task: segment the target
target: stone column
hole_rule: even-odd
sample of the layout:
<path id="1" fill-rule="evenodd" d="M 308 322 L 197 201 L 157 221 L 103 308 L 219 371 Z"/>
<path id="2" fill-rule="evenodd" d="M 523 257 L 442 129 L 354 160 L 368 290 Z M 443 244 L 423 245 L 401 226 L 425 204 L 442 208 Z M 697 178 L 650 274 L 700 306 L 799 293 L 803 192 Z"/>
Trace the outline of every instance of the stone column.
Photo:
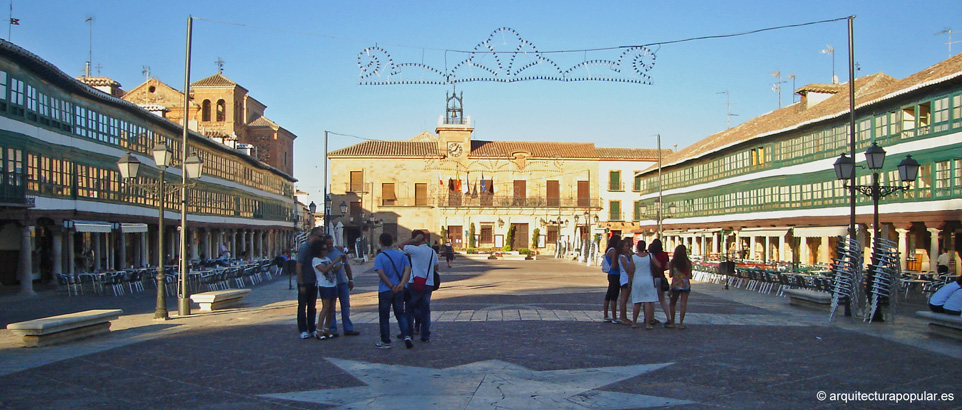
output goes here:
<path id="1" fill-rule="evenodd" d="M 18 269 L 18 277 L 20 281 L 20 295 L 32 296 L 35 295 L 32 283 L 32 236 L 33 226 L 21 226 L 21 239 Z"/>
<path id="2" fill-rule="evenodd" d="M 52 268 L 51 273 L 52 279 L 52 283 L 56 284 L 56 279 L 57 275 L 62 274 L 62 269 L 64 265 L 63 254 L 62 250 L 63 238 L 62 228 L 54 228 L 52 234 Z"/>
<path id="3" fill-rule="evenodd" d="M 249 235 L 248 255 L 248 259 L 254 259 L 256 254 L 256 250 L 255 246 L 256 242 L 255 239 L 257 235 L 256 231 L 252 230 Z"/>
<path id="4" fill-rule="evenodd" d="M 907 262 L 906 258 L 908 257 L 907 252 L 908 233 L 910 232 L 908 229 L 896 228 L 897 236 L 896 242 L 898 243 L 898 250 L 900 254 L 900 263 L 902 271 L 906 270 Z"/>
<path id="5" fill-rule="evenodd" d="M 778 258 L 776 259 L 779 261 L 786 261 L 785 257 L 786 253 L 785 251 L 786 243 L 786 238 L 784 233 L 783 235 L 779 236 Z"/>
<path id="6" fill-rule="evenodd" d="M 188 231 L 187 238 L 190 249 L 190 259 L 193 260 L 199 259 L 199 235 L 197 229 L 193 229 Z"/>
<path id="7" fill-rule="evenodd" d="M 127 268 L 126 259 L 126 234 L 121 231 L 118 234 L 118 249 L 119 261 L 117 269 L 122 270 Z"/>
<path id="8" fill-rule="evenodd" d="M 826 263 L 830 262 L 830 238 L 826 236 L 820 237 L 821 243 L 819 248 L 818 257 L 818 262 L 822 263 Z"/>
<path id="9" fill-rule="evenodd" d="M 91 233 L 91 238 L 93 242 L 94 259 L 93 264 L 93 268 L 95 271 L 101 269 L 101 233 Z"/>
<path id="10" fill-rule="evenodd" d="M 230 251 L 232 258 L 237 258 L 238 255 L 237 250 L 236 244 L 237 234 L 236 230 L 231 229 L 229 234 L 230 238 Z"/>
<path id="11" fill-rule="evenodd" d="M 930 236 L 929 262 L 929 266 L 925 269 L 928 271 L 937 271 L 937 258 L 940 252 L 939 241 L 939 233 L 941 229 L 933 227 L 929 227 L 927 230 Z"/>
<path id="12" fill-rule="evenodd" d="M 71 274 L 76 273 L 76 255 L 74 243 L 74 230 L 68 230 L 67 233 L 67 272 Z"/>

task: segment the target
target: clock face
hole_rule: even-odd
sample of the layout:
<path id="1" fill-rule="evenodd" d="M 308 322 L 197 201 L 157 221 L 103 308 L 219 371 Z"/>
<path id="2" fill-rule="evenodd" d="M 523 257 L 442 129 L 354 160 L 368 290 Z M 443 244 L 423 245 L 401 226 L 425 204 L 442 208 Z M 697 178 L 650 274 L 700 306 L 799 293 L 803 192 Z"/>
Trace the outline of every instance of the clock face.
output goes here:
<path id="1" fill-rule="evenodd" d="M 448 152 L 451 156 L 458 157 L 462 155 L 463 151 L 461 144 L 453 142 L 449 142 L 448 145 Z"/>

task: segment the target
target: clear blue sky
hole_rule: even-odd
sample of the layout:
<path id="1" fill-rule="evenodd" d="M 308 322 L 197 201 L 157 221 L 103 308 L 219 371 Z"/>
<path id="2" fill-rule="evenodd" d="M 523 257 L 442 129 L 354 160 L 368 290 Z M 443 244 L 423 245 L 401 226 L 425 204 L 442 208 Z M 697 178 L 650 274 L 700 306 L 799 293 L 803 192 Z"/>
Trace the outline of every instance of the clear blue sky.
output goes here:
<path id="1" fill-rule="evenodd" d="M 375 139 L 408 139 L 426 130 L 433 132 L 450 87 L 438 85 L 360 86 L 357 54 L 366 47 L 380 45 L 398 62 L 420 62 L 444 69 L 444 49 L 470 50 L 500 27 L 512 27 L 541 51 L 583 49 L 661 42 L 855 16 L 855 58 L 861 68 L 857 76 L 881 72 L 900 79 L 949 57 L 948 36 L 934 33 L 953 27 L 953 41 L 962 40 L 962 0 L 930 0 L 916 3 L 890 0 L 828 1 L 499 1 L 472 2 L 432 1 L 403 2 L 335 1 L 137 1 L 13 0 L 13 15 L 21 24 L 13 27 L 12 40 L 74 76 L 81 75 L 88 55 L 88 17 L 93 17 L 93 65 L 129 90 L 144 81 L 143 66 L 150 66 L 151 75 L 176 88 L 182 89 L 187 17 L 241 23 L 245 26 L 203 21 L 194 21 L 192 82 L 215 73 L 218 57 L 225 62 L 224 74 L 250 91 L 250 95 L 268 106 L 266 116 L 296 134 L 295 173 L 299 187 L 318 199 L 323 189 L 323 130 Z M 652 85 L 595 82 L 567 83 L 542 81 L 507 84 L 463 83 L 465 113 L 474 119 L 476 140 L 588 141 L 602 147 L 655 148 L 655 134 L 661 134 L 664 148 L 683 147 L 726 128 L 726 97 L 718 92 L 730 91 L 733 125 L 778 108 L 774 71 L 797 75 L 795 86 L 832 81 L 832 57 L 819 52 L 831 44 L 836 50 L 835 71 L 842 82 L 847 81 L 847 26 L 843 21 L 730 38 L 680 43 L 655 48 L 657 60 L 650 73 Z M 556 55 L 559 65 L 571 66 L 585 59 L 616 58 L 619 52 Z M 350 137 L 331 136 L 332 151 L 361 141 Z M 792 103 L 792 82 L 788 79 L 782 90 L 782 105 Z M 953 54 L 962 51 L 962 43 L 953 44 Z"/>

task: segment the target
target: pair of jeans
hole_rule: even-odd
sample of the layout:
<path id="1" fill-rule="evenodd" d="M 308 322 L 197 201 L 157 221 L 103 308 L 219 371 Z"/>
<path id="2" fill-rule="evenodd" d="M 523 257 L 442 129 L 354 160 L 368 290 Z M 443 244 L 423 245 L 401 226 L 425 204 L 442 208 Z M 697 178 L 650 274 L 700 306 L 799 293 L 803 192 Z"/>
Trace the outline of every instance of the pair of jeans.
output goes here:
<path id="1" fill-rule="evenodd" d="M 405 306 L 405 312 L 408 319 L 408 323 L 413 323 L 416 317 L 420 322 L 420 336 L 422 341 L 426 341 L 430 339 L 431 314 L 430 309 L 430 302 L 432 291 L 429 287 L 422 291 L 415 291 L 409 283 L 405 291 L 409 294 L 409 298 Z"/>
<path id="2" fill-rule="evenodd" d="M 404 292 L 395 293 L 391 291 L 387 291 L 378 293 L 379 307 L 379 320 L 381 341 L 387 344 L 391 344 L 390 331 L 390 312 L 393 307 L 394 314 L 399 326 L 402 337 L 411 337 L 408 318 L 405 313 L 404 298 Z"/>
<path id="3" fill-rule="evenodd" d="M 318 294 L 317 286 L 313 284 L 298 284 L 297 326 L 299 332 L 304 332 L 313 333 L 316 329 L 315 319 L 317 315 L 316 309 L 316 305 Z"/>
<path id="4" fill-rule="evenodd" d="M 354 331 L 354 326 L 350 318 L 350 291 L 349 286 L 346 282 L 342 284 L 337 284 L 336 288 L 338 296 L 338 302 L 340 306 L 342 322 L 345 333 Z M 330 327 L 330 332 L 337 332 L 337 316 L 335 311 Z"/>

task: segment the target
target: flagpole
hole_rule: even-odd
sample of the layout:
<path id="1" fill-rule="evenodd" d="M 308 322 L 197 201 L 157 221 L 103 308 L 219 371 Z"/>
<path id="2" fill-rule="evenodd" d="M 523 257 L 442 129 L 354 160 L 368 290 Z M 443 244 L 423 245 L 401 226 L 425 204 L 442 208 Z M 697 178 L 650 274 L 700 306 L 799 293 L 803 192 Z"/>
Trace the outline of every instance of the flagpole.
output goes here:
<path id="1" fill-rule="evenodd" d="M 12 18 L 13 6 L 13 0 L 11 0 L 10 3 L 10 14 L 8 22 L 8 41 L 11 41 L 12 36 L 13 16 Z"/>

